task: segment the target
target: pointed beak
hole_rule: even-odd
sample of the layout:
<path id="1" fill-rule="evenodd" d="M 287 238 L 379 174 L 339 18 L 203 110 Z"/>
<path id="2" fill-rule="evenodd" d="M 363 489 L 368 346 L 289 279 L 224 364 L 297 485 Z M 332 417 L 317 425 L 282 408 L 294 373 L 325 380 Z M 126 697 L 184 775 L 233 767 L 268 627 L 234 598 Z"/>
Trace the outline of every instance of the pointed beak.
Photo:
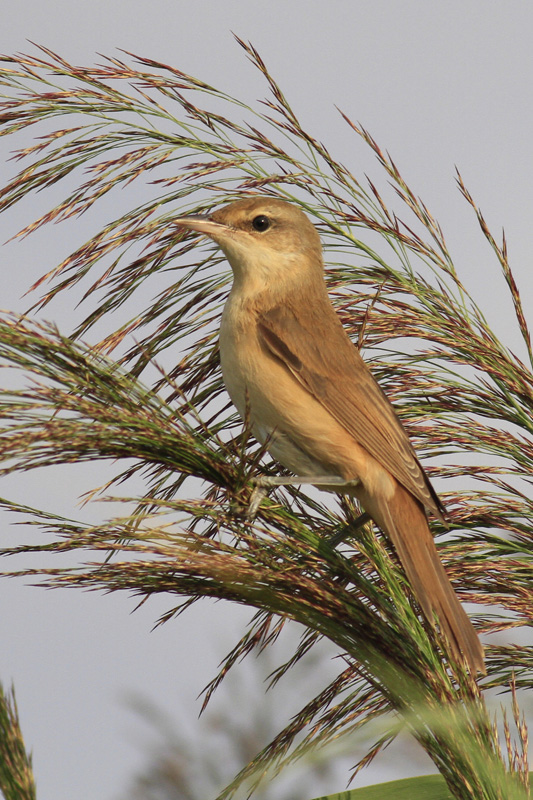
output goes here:
<path id="1" fill-rule="evenodd" d="M 228 227 L 214 221 L 207 215 L 189 215 L 191 216 L 179 217 L 174 220 L 175 224 L 182 227 L 208 236 L 216 239 L 217 235 L 223 234 L 223 233 L 228 231 Z"/>

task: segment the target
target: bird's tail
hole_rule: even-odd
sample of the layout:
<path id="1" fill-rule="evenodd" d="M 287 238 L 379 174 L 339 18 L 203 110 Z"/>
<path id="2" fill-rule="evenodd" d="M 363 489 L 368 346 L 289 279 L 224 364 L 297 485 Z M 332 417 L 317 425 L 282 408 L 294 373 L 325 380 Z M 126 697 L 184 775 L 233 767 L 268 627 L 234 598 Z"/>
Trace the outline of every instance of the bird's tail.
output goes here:
<path id="1" fill-rule="evenodd" d="M 409 580 L 415 596 L 428 620 L 432 623 L 435 612 L 441 628 L 446 635 L 456 655 L 461 653 L 474 675 L 478 672 L 486 674 L 483 649 L 475 629 L 458 599 L 441 562 L 421 503 L 398 483 L 393 498 L 386 501 L 373 498 L 368 503 L 364 503 L 366 509 L 388 536 L 395 548 Z"/>

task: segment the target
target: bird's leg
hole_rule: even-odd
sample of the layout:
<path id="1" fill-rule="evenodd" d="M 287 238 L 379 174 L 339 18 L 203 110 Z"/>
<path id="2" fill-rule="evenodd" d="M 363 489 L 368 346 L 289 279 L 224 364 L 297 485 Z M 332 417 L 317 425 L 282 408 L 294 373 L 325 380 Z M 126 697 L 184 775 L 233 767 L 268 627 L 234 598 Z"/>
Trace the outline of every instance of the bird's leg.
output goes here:
<path id="1" fill-rule="evenodd" d="M 339 491 L 346 490 L 353 488 L 360 484 L 359 479 L 347 480 L 339 476 L 325 475 L 316 475 L 312 476 L 296 476 L 292 477 L 282 476 L 262 476 L 254 480 L 255 485 L 250 502 L 247 514 L 248 519 L 254 519 L 261 503 L 263 499 L 268 493 L 271 488 L 278 486 L 309 485 L 317 485 L 321 487 L 337 487 Z"/>
<path id="2" fill-rule="evenodd" d="M 336 548 L 340 544 L 346 539 L 354 534 L 358 529 L 371 520 L 370 514 L 364 512 L 349 524 L 345 525 L 328 539 L 328 543 L 332 548 Z"/>

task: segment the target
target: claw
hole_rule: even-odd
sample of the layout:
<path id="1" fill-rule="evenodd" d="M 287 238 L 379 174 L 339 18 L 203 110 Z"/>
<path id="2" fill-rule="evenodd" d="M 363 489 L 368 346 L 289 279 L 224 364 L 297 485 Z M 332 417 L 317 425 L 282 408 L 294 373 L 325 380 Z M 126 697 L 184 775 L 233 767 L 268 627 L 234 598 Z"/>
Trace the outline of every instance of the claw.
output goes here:
<path id="1" fill-rule="evenodd" d="M 355 520 L 347 525 L 343 526 L 339 531 L 331 536 L 328 540 L 328 544 L 333 548 L 335 548 L 349 537 L 353 535 L 358 529 L 371 520 L 370 514 L 364 512 Z"/>
<path id="2" fill-rule="evenodd" d="M 246 518 L 250 521 L 254 520 L 261 504 L 264 498 L 268 493 L 268 488 L 257 484 L 253 490 L 248 508 L 246 512 Z"/>

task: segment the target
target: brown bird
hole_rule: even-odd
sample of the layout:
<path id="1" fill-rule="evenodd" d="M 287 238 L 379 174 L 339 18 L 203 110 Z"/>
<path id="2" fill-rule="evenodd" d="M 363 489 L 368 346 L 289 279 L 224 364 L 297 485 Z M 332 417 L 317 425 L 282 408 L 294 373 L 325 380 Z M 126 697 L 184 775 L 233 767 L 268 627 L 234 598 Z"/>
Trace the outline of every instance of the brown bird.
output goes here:
<path id="1" fill-rule="evenodd" d="M 267 442 L 270 454 L 298 477 L 292 480 L 280 479 L 272 483 L 309 483 L 355 496 L 366 511 L 392 541 L 425 617 L 433 624 L 435 614 L 456 655 L 461 652 L 472 672 L 485 672 L 483 652 L 478 636 L 456 595 L 440 561 L 426 518 L 426 509 L 442 519 L 442 507 L 394 410 L 346 333 L 330 301 L 325 286 L 321 242 L 317 231 L 306 215 L 294 205 L 275 199 L 256 196 L 232 203 L 210 215 L 177 218 L 176 224 L 209 236 L 222 249 L 234 272 L 233 286 L 223 312 L 220 333 L 220 354 L 224 383 L 242 418 L 248 412 L 255 437 L 261 442 Z"/>

